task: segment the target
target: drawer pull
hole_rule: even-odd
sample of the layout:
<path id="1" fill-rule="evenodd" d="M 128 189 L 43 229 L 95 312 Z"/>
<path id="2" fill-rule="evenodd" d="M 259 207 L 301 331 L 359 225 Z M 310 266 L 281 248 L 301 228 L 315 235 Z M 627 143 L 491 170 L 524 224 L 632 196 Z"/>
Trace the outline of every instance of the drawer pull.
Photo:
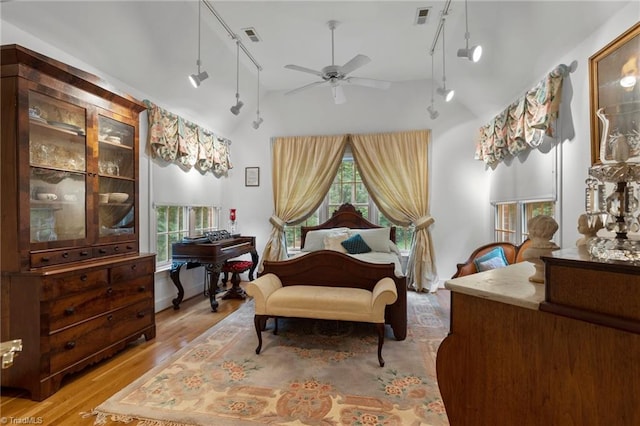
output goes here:
<path id="1" fill-rule="evenodd" d="M 99 248 L 99 253 L 102 254 L 106 254 L 107 252 L 107 250 L 102 248 L 100 250 Z"/>
<path id="2" fill-rule="evenodd" d="M 69 257 L 69 253 L 68 252 L 64 252 L 62 255 L 62 257 L 66 259 L 67 258 Z"/>
<path id="3" fill-rule="evenodd" d="M 109 287 L 107 290 L 107 292 L 106 292 L 108 296 L 111 296 L 113 293 L 113 288 Z"/>
<path id="4" fill-rule="evenodd" d="M 137 315 L 138 318 L 143 318 L 145 315 L 145 313 L 143 312 L 138 312 Z"/>
<path id="5" fill-rule="evenodd" d="M 107 316 L 107 320 L 110 321 L 114 320 L 113 319 L 113 314 L 112 316 L 111 314 Z"/>
<path id="6" fill-rule="evenodd" d="M 83 281 L 83 282 L 88 280 L 88 275 L 84 274 L 82 276 L 81 274 L 80 280 Z"/>
<path id="7" fill-rule="evenodd" d="M 134 248 L 134 246 L 128 245 L 126 246 L 127 250 L 133 250 Z"/>
<path id="8" fill-rule="evenodd" d="M 146 287 L 144 286 L 139 286 L 138 289 L 139 292 L 143 292 L 146 291 Z"/>
<path id="9" fill-rule="evenodd" d="M 117 251 L 115 252 L 119 251 L 120 247 L 119 246 L 115 246 L 114 249 L 114 251 Z"/>
<path id="10" fill-rule="evenodd" d="M 74 349 L 76 345 L 76 342 L 74 341 L 70 341 L 65 344 L 65 349 L 71 350 L 69 349 Z"/>
<path id="11" fill-rule="evenodd" d="M 50 258 L 48 257 L 42 257 L 41 260 L 43 262 L 49 262 L 50 260 Z"/>
<path id="12" fill-rule="evenodd" d="M 132 270 L 135 270 L 137 267 L 136 263 L 135 265 L 134 263 L 131 267 Z"/>
<path id="13" fill-rule="evenodd" d="M 89 252 L 87 251 L 81 251 L 80 254 L 80 256 L 88 256 Z"/>
<path id="14" fill-rule="evenodd" d="M 73 315 L 75 312 L 75 308 L 73 307 L 69 307 L 65 309 L 64 314 L 68 316 Z"/>

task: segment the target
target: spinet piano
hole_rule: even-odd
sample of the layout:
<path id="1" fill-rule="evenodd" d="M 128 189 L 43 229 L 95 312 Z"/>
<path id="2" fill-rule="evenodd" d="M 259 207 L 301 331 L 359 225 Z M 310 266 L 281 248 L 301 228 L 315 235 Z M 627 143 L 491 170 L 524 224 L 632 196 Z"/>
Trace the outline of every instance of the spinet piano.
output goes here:
<path id="1" fill-rule="evenodd" d="M 194 239 L 185 239 L 181 242 L 172 244 L 172 264 L 170 276 L 178 291 L 178 296 L 172 300 L 174 309 L 178 309 L 184 295 L 184 289 L 180 281 L 179 273 L 181 268 L 186 265 L 187 269 L 202 266 L 206 266 L 209 277 L 209 283 L 207 291 L 210 301 L 212 311 L 216 312 L 219 305 L 215 296 L 221 269 L 225 261 L 247 253 L 251 255 L 253 265 L 249 272 L 249 279 L 253 280 L 253 275 L 258 263 L 258 256 L 255 244 L 255 236 L 232 236 L 226 231 L 215 231 L 208 233 L 206 237 Z"/>

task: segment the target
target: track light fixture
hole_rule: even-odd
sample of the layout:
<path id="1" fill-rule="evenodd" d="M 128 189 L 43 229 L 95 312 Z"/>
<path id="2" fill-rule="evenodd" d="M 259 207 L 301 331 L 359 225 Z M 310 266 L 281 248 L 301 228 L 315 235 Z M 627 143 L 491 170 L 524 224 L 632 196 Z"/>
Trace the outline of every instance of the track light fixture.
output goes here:
<path id="1" fill-rule="evenodd" d="M 439 111 L 435 110 L 434 101 L 434 80 L 435 82 L 434 75 L 434 63 L 433 54 L 431 54 L 431 104 L 427 109 L 432 120 L 437 118 L 439 115 Z"/>
<path id="2" fill-rule="evenodd" d="M 240 99 L 239 90 L 239 55 L 240 43 L 238 39 L 236 39 L 237 51 L 237 60 L 236 75 L 237 79 L 236 94 L 236 104 L 230 108 L 230 110 L 233 114 L 237 116 L 239 114 L 240 110 L 244 104 Z"/>
<path id="3" fill-rule="evenodd" d="M 442 78 L 443 82 L 443 86 L 438 88 L 436 91 L 438 94 L 444 97 L 446 102 L 448 102 L 452 100 L 454 96 L 454 89 L 446 89 L 446 78 L 445 55 L 445 33 L 444 22 L 445 20 L 443 16 L 442 21 L 442 37 L 443 67 L 443 76 Z"/>
<path id="4" fill-rule="evenodd" d="M 458 57 L 464 57 L 470 60 L 475 63 L 479 61 L 481 57 L 482 53 L 482 45 L 477 45 L 469 48 L 469 41 L 470 35 L 468 27 L 467 1 L 465 0 L 465 18 L 466 30 L 465 34 L 466 46 L 465 48 L 458 49 L 457 54 Z"/>
<path id="5" fill-rule="evenodd" d="M 258 129 L 261 124 L 263 120 L 260 116 L 260 107 L 259 109 L 260 101 L 260 69 L 258 69 L 257 72 L 257 102 L 256 119 L 252 124 L 254 129 Z"/>
<path id="6" fill-rule="evenodd" d="M 197 74 L 192 74 L 188 77 L 190 81 L 194 88 L 198 88 L 202 81 L 208 78 L 208 74 L 205 70 L 201 72 L 200 68 L 201 64 L 200 55 L 201 47 L 200 49 L 201 39 L 201 3 L 199 0 L 198 7 L 198 49 L 197 70 L 198 70 Z"/>

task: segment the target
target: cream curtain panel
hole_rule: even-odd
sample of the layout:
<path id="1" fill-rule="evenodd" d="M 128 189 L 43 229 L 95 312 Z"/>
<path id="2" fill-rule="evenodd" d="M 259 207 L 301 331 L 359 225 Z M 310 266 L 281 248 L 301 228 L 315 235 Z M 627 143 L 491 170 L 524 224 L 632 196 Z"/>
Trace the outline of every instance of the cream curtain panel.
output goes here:
<path id="1" fill-rule="evenodd" d="M 415 231 L 407 267 L 407 283 L 418 291 L 436 291 L 438 286 L 433 247 L 429 227 L 434 221 L 429 212 L 428 150 L 431 136 L 429 130 L 423 130 L 378 134 L 351 135 L 351 146 L 357 166 L 367 190 L 382 213 L 393 223 L 401 226 L 414 225 Z"/>
<path id="2" fill-rule="evenodd" d="M 270 219 L 273 228 L 262 256 L 262 260 L 283 260 L 287 258 L 286 240 L 284 230 L 285 224 L 293 224 L 303 221 L 317 209 L 327 193 L 341 163 L 347 138 L 344 134 L 337 136 L 328 136 L 286 137 L 276 138 L 273 148 L 272 177 L 274 196 L 274 214 Z"/>
<path id="3" fill-rule="evenodd" d="M 569 69 L 567 65 L 562 64 L 557 67 L 522 97 L 514 102 L 479 130 L 479 139 L 476 145 L 475 158 L 493 166 L 510 156 L 516 156 L 521 152 L 531 148 L 536 148 L 542 143 L 545 134 L 553 137 L 553 124 L 557 118 L 560 104 L 563 80 L 569 73 Z"/>

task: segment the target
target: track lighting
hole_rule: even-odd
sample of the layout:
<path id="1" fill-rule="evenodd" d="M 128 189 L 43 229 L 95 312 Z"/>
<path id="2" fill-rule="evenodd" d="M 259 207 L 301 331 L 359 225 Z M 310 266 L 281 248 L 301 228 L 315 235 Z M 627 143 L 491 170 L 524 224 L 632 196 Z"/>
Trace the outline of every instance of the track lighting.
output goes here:
<path id="1" fill-rule="evenodd" d="M 202 71 L 197 74 L 192 74 L 189 76 L 189 80 L 193 86 L 195 88 L 199 87 L 202 81 L 208 78 L 208 74 L 206 71 Z"/>
<path id="2" fill-rule="evenodd" d="M 445 38 L 444 17 L 442 20 L 442 37 L 443 43 L 442 41 L 443 61 L 443 75 L 442 79 L 443 83 L 443 86 L 438 88 L 436 91 L 438 94 L 444 97 L 446 102 L 448 102 L 452 100 L 454 96 L 454 89 L 446 89 L 446 79 L 445 56 Z"/>
<path id="3" fill-rule="evenodd" d="M 439 112 L 436 110 L 435 109 L 433 105 L 432 105 L 428 107 L 427 108 L 428 113 L 429 111 L 430 118 L 434 120 L 439 117 Z"/>
<path id="4" fill-rule="evenodd" d="M 235 105 L 230 108 L 230 110 L 233 114 L 237 116 L 239 114 L 240 110 L 244 104 L 240 99 L 239 101 L 239 96 L 237 93 L 237 101 Z"/>
<path id="5" fill-rule="evenodd" d="M 431 104 L 427 109 L 432 120 L 436 119 L 439 115 L 439 111 L 435 110 L 434 101 L 434 80 L 435 82 L 434 75 L 434 63 L 433 54 L 431 54 Z"/>
<path id="6" fill-rule="evenodd" d="M 239 90 L 239 54 L 240 42 L 237 38 L 236 40 L 237 52 L 236 75 L 237 84 L 236 89 L 236 104 L 229 109 L 236 117 L 239 113 L 241 108 L 244 104 L 240 99 Z"/>
<path id="7" fill-rule="evenodd" d="M 198 70 L 197 74 L 192 74 L 188 77 L 190 81 L 194 88 L 198 88 L 202 81 L 208 78 L 208 74 L 205 70 L 201 72 L 200 68 L 201 64 L 200 55 L 201 47 L 200 49 L 201 32 L 200 28 L 201 24 L 201 17 L 200 19 L 201 11 L 201 2 L 199 2 L 198 13 L 198 49 L 197 70 Z"/>
<path id="8" fill-rule="evenodd" d="M 481 57 L 482 53 L 482 46 L 479 45 L 469 48 L 469 42 L 470 34 L 468 28 L 467 2 L 467 0 L 465 0 L 465 16 L 466 30 L 465 34 L 466 46 L 467 47 L 458 49 L 457 54 L 458 57 L 464 57 L 470 60 L 475 63 L 479 61 Z"/>
<path id="9" fill-rule="evenodd" d="M 436 92 L 445 99 L 446 103 L 452 100 L 454 96 L 455 93 L 453 89 L 446 89 L 446 84 L 444 87 L 440 87 L 436 89 Z"/>
<path id="10" fill-rule="evenodd" d="M 258 129 L 261 124 L 263 120 L 260 116 L 260 70 L 258 67 L 257 74 L 257 102 L 256 119 L 252 124 L 254 129 Z"/>

